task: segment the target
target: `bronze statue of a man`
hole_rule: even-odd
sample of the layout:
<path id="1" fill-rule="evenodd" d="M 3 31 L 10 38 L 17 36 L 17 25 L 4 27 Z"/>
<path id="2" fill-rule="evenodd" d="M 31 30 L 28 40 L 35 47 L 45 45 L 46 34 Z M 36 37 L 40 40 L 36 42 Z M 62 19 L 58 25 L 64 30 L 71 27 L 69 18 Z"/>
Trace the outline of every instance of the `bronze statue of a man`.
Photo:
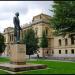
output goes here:
<path id="1" fill-rule="evenodd" d="M 15 17 L 13 18 L 14 28 L 14 33 L 15 39 L 15 43 L 18 43 L 16 44 L 20 43 L 20 30 L 21 30 L 19 18 L 19 13 L 17 13 L 19 12 L 15 13 Z"/>

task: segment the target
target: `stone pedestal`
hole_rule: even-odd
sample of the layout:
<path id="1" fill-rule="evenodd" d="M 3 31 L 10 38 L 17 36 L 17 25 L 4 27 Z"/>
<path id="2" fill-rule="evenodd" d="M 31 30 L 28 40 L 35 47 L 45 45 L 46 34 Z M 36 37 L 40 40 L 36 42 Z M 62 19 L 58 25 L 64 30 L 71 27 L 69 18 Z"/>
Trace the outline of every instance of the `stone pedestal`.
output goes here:
<path id="1" fill-rule="evenodd" d="M 21 64 L 21 65 L 26 63 L 26 55 L 25 57 L 26 53 L 26 48 L 25 44 L 12 44 L 10 47 L 10 62 L 14 64 Z"/>
<path id="2" fill-rule="evenodd" d="M 0 69 L 2 69 L 15 72 L 25 71 L 32 70 L 43 69 L 47 68 L 47 65 L 41 64 L 30 64 L 26 63 L 25 65 L 19 65 L 7 63 L 0 63 Z"/>
<path id="3" fill-rule="evenodd" d="M 25 44 L 12 44 L 10 47 L 10 63 L 0 63 L 0 69 L 2 69 L 16 72 L 23 71 L 31 70 L 42 69 L 46 68 L 47 66 L 43 64 L 32 64 L 26 63 L 26 49 Z"/>

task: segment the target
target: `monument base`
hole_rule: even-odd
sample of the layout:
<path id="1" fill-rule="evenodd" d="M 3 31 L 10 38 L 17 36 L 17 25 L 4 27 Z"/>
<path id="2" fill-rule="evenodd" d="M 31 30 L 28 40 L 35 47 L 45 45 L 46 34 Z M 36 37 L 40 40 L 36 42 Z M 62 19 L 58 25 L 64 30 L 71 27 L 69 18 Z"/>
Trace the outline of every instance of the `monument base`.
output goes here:
<path id="1" fill-rule="evenodd" d="M 47 67 L 46 65 L 40 64 L 32 64 L 20 65 L 13 64 L 7 63 L 4 63 L 0 64 L 0 69 L 8 70 L 11 71 L 15 72 L 24 71 L 30 70 L 43 69 Z"/>
<path id="2" fill-rule="evenodd" d="M 32 64 L 26 63 L 26 48 L 24 44 L 12 44 L 10 47 L 10 63 L 3 63 L 1 64 L 0 62 L 0 69 L 8 70 L 11 71 L 16 72 L 23 71 L 32 70 L 39 69 L 43 69 L 47 67 L 46 65 L 38 64 Z"/>
<path id="3" fill-rule="evenodd" d="M 10 63 L 21 64 L 21 65 L 26 63 L 26 48 L 25 44 L 11 44 L 10 49 Z"/>

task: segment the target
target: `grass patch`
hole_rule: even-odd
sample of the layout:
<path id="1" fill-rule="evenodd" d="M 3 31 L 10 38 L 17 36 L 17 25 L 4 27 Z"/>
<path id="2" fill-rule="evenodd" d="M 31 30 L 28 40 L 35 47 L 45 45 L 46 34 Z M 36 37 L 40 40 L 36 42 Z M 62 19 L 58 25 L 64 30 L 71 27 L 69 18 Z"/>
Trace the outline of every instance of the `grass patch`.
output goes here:
<path id="1" fill-rule="evenodd" d="M 11 74 L 9 73 L 4 71 L 0 69 L 0 74 Z"/>
<path id="2" fill-rule="evenodd" d="M 0 62 L 6 63 L 4 62 L 9 62 L 9 58 L 5 57 L 0 57 Z"/>
<path id="3" fill-rule="evenodd" d="M 9 62 L 9 58 L 5 57 L 0 57 L 0 63 L 4 63 Z M 3 71 L 5 70 L 0 69 L 0 74 L 8 74 L 10 73 Z"/>
<path id="4" fill-rule="evenodd" d="M 44 64 L 48 66 L 46 69 L 42 69 L 36 70 L 25 71 L 17 72 L 17 74 L 75 74 L 75 63 L 71 62 L 67 62 L 55 61 L 50 60 L 52 61 L 50 61 L 42 59 L 37 60 L 39 61 L 35 60 L 31 61 L 32 60 L 28 61 L 27 62 L 27 63 L 36 64 Z M 9 62 L 9 58 L 4 57 L 0 57 L 0 62 L 2 63 L 3 62 L 4 63 Z M 0 70 L 0 74 L 10 74 L 4 71 L 5 70 Z"/>
<path id="5" fill-rule="evenodd" d="M 70 62 L 66 62 L 54 61 L 41 60 L 37 61 L 27 61 L 31 63 L 42 64 L 46 64 L 48 67 L 48 69 L 37 70 L 25 71 L 17 73 L 19 74 L 75 74 L 75 63 Z"/>

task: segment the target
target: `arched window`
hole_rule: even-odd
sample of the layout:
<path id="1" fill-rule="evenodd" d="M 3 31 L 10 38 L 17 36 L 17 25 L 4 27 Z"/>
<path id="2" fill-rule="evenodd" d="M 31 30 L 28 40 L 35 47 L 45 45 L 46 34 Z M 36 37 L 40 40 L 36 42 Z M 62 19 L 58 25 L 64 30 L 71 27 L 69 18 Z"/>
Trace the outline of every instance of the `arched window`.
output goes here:
<path id="1" fill-rule="evenodd" d="M 68 50 L 65 50 L 65 54 L 68 54 Z"/>
<path id="2" fill-rule="evenodd" d="M 74 54 L 74 49 L 72 49 L 71 52 L 71 54 Z"/>
<path id="3" fill-rule="evenodd" d="M 14 41 L 14 36 L 15 35 L 11 34 L 11 38 L 13 39 L 10 40 Z"/>
<path id="4" fill-rule="evenodd" d="M 59 50 L 59 54 L 61 54 L 61 50 Z"/>
<path id="5" fill-rule="evenodd" d="M 10 36 L 10 42 L 12 38 L 10 34 L 9 38 Z"/>
<path id="6" fill-rule="evenodd" d="M 71 37 L 71 42 L 72 46 L 74 43 L 74 39 L 75 38 Z"/>
<path id="7" fill-rule="evenodd" d="M 61 39 L 59 39 L 59 46 L 61 46 Z"/>
<path id="8" fill-rule="evenodd" d="M 68 41 L 66 37 L 65 41 L 65 45 L 68 45 Z"/>
<path id="9" fill-rule="evenodd" d="M 48 28 L 46 26 L 45 34 L 48 35 Z"/>
<path id="10" fill-rule="evenodd" d="M 54 50 L 52 50 L 52 54 L 54 54 Z"/>
<path id="11" fill-rule="evenodd" d="M 48 50 L 47 53 L 48 55 Z"/>

